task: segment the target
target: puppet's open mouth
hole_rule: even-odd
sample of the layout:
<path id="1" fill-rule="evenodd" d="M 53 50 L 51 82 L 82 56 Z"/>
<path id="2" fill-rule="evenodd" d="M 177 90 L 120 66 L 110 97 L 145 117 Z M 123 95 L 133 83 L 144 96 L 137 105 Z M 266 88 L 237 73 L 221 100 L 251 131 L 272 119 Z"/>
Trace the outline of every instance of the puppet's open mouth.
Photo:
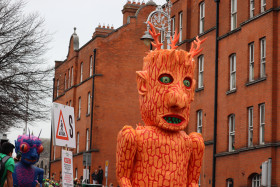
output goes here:
<path id="1" fill-rule="evenodd" d="M 185 120 L 180 116 L 176 115 L 166 115 L 168 116 L 164 116 L 163 119 L 167 122 L 173 124 L 179 124 L 183 121 Z"/>

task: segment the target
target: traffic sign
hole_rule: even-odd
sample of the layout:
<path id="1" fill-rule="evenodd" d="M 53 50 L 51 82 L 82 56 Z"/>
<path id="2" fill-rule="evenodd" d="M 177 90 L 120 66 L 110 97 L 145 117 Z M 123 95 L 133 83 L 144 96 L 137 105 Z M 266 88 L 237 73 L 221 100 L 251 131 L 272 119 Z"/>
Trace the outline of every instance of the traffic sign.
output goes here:
<path id="1" fill-rule="evenodd" d="M 66 146 L 70 148 L 76 148 L 75 131 L 75 125 L 74 108 L 66 105 L 64 105 L 57 103 L 53 103 L 52 112 L 53 140 L 54 145 L 59 146 Z"/>

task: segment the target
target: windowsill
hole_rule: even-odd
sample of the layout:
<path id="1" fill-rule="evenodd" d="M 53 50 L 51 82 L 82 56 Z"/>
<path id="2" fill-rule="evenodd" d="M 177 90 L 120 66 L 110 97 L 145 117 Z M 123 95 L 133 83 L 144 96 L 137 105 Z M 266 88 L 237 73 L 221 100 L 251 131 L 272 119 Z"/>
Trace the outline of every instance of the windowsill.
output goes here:
<path id="1" fill-rule="evenodd" d="M 205 87 L 199 87 L 201 88 L 197 88 L 195 91 L 195 92 L 199 92 L 205 89 L 203 88 Z"/>
<path id="2" fill-rule="evenodd" d="M 89 112 L 87 115 L 86 113 L 86 117 L 90 116 Z"/>
<path id="3" fill-rule="evenodd" d="M 236 92 L 237 91 L 236 87 L 235 89 L 230 90 L 226 92 L 226 95 L 232 94 Z"/>
<path id="4" fill-rule="evenodd" d="M 263 78 L 260 78 L 256 80 L 251 81 L 246 83 L 246 86 L 250 86 L 255 84 L 266 80 L 266 77 L 261 77 Z"/>
<path id="5" fill-rule="evenodd" d="M 78 122 L 80 119 L 80 117 L 78 117 L 77 120 Z"/>

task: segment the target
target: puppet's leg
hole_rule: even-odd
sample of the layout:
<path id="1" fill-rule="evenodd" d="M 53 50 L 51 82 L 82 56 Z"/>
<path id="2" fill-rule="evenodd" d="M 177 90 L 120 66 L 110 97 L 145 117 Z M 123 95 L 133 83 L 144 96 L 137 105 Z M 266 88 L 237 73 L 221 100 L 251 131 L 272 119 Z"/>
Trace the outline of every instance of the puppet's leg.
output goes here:
<path id="1" fill-rule="evenodd" d="M 205 145 L 202 137 L 201 134 L 194 132 L 189 135 L 192 141 L 192 151 L 189 162 L 188 169 L 188 174 L 187 172 L 188 178 L 188 187 L 198 187 L 198 183 L 203 156 Z"/>
<path id="2" fill-rule="evenodd" d="M 133 169 L 133 163 L 136 151 L 137 144 L 136 141 L 136 135 L 135 131 L 132 127 L 128 126 L 124 126 L 122 130 L 119 132 L 117 140 L 117 146 L 116 163 L 117 173 L 116 173 L 118 181 L 121 187 L 131 187 L 131 183 L 130 179 L 131 173 Z"/>

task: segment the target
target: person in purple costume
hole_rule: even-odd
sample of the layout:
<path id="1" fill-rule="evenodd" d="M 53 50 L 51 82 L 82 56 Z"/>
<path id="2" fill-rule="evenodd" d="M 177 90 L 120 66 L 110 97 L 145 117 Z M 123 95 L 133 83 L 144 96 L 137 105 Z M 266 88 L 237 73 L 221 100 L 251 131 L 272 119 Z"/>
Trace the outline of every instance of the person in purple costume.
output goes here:
<path id="1" fill-rule="evenodd" d="M 17 154 L 21 153 L 21 160 L 15 165 L 15 169 L 13 175 L 13 181 L 14 187 L 36 187 L 38 181 L 41 185 L 43 181 L 44 170 L 35 166 L 32 166 L 39 160 L 40 154 L 43 150 L 43 146 L 41 140 L 37 137 L 34 136 L 29 134 L 30 135 L 19 135 L 16 141 L 15 142 L 15 150 Z"/>

